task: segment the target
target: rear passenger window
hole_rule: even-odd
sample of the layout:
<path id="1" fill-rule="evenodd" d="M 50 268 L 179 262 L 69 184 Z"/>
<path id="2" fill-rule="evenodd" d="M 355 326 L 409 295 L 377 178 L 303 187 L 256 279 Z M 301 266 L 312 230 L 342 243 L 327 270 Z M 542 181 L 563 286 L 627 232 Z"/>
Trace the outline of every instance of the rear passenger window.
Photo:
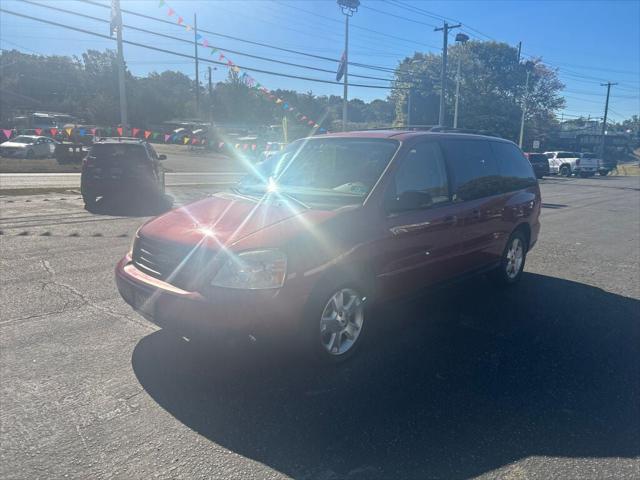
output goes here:
<path id="1" fill-rule="evenodd" d="M 501 193 L 499 170 L 497 162 L 487 140 L 469 140 L 445 139 L 442 143 L 450 167 L 454 192 L 454 200 L 461 201 L 466 201 L 493 195 Z"/>
<path id="2" fill-rule="evenodd" d="M 500 172 L 503 178 L 503 185 L 502 190 L 506 192 L 528 187 L 536 183 L 536 179 L 532 167 L 523 154 L 515 145 L 505 142 L 491 142 L 491 146 L 498 161 Z"/>
<path id="3" fill-rule="evenodd" d="M 411 149 L 402 162 L 394 177 L 394 181 L 387 192 L 387 208 L 388 212 L 425 208 L 449 201 L 449 194 L 446 167 L 439 145 L 435 142 L 426 142 L 417 145 Z"/>

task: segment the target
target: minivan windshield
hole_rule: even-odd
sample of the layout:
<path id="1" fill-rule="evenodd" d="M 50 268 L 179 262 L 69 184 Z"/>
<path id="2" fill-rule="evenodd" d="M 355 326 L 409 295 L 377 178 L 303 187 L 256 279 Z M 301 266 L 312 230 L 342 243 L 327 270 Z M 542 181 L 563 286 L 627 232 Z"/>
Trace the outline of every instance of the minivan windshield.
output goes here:
<path id="1" fill-rule="evenodd" d="M 398 148 L 399 141 L 384 139 L 349 138 L 311 138 L 294 142 L 281 152 L 270 157 L 256 166 L 256 171 L 241 181 L 236 189 L 240 193 L 261 195 L 267 192 L 281 192 L 307 202 L 319 201 L 346 204 L 361 203 L 373 187 Z"/>

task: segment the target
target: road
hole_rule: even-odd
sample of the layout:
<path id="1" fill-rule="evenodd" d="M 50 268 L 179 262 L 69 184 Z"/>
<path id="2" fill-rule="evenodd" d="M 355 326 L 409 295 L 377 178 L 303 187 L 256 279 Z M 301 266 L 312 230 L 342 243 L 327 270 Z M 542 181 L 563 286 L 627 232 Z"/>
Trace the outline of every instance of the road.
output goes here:
<path id="1" fill-rule="evenodd" d="M 543 206 L 541 239 L 529 257 L 521 284 L 500 294 L 482 277 L 411 302 L 383 306 L 376 313 L 380 326 L 360 356 L 339 369 L 319 370 L 258 345 L 213 346 L 170 336 L 133 312 L 118 296 L 113 281 L 113 266 L 128 248 L 136 228 L 145 220 L 144 214 L 89 214 L 75 193 L 0 197 L 1 220 L 0 423 L 0 476 L 5 479 L 63 478 L 388 479 L 550 479 L 638 479 L 640 472 L 640 177 L 542 180 Z M 205 190 L 169 189 L 179 205 L 201 195 Z"/>
<path id="2" fill-rule="evenodd" d="M 76 189 L 80 188 L 80 173 L 4 173 L 0 175 L 0 190 L 29 189 L 65 188 Z M 237 172 L 217 172 L 213 173 L 204 171 L 206 172 L 174 172 L 165 174 L 165 181 L 167 186 L 179 186 L 213 184 L 230 184 L 235 182 L 244 174 Z"/>

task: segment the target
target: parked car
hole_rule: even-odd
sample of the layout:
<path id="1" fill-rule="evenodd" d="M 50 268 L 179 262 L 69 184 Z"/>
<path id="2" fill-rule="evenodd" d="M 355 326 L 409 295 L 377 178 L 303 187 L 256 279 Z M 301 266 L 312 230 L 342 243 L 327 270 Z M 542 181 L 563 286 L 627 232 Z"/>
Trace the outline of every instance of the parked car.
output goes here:
<path id="1" fill-rule="evenodd" d="M 22 135 L 0 144 L 0 155 L 7 157 L 15 157 L 31 159 L 34 158 L 47 158 L 53 156 L 55 149 L 56 142 L 49 137 L 32 135 Z"/>
<path id="2" fill-rule="evenodd" d="M 593 176 L 598 172 L 600 165 L 601 160 L 597 156 L 596 154 L 585 152 L 579 154 L 580 156 L 576 162 L 575 174 L 580 176 L 584 178 Z"/>
<path id="3" fill-rule="evenodd" d="M 166 155 L 158 155 L 152 145 L 143 140 L 135 138 L 117 137 L 115 138 L 102 138 L 95 141 L 82 165 L 81 180 L 81 192 L 86 207 L 89 211 L 94 208 L 99 197 L 106 197 L 128 193 L 140 192 L 146 195 L 155 195 L 159 196 L 164 193 L 164 172 L 160 162 L 166 159 Z"/>
<path id="4" fill-rule="evenodd" d="M 488 272 L 497 283 L 510 286 L 521 278 L 527 253 L 538 240 L 541 194 L 532 167 L 514 143 L 497 138 L 465 134 L 405 131 L 368 131 L 326 135 L 296 141 L 262 164 L 262 169 L 239 184 L 232 193 L 219 193 L 152 219 L 137 231 L 131 249 L 117 265 L 115 275 L 120 294 L 129 305 L 156 324 L 190 338 L 200 338 L 204 333 L 229 331 L 269 337 L 286 338 L 325 363 L 338 363 L 354 354 L 370 326 L 372 306 L 473 274 Z"/>
<path id="5" fill-rule="evenodd" d="M 590 158 L 583 158 L 582 154 L 577 152 L 559 151 L 544 152 L 549 161 L 550 173 L 568 177 L 574 174 L 585 177 L 594 175 L 597 171 L 597 162 Z"/>
<path id="6" fill-rule="evenodd" d="M 525 155 L 531 164 L 533 168 L 536 177 L 540 180 L 543 176 L 547 176 L 550 174 L 549 161 L 548 157 L 542 153 L 525 153 Z"/>
<path id="7" fill-rule="evenodd" d="M 613 170 L 617 169 L 617 160 L 609 158 L 605 159 L 601 158 L 595 154 L 582 154 L 591 156 L 596 159 L 597 166 L 598 172 L 600 176 L 605 176 L 609 174 Z"/>

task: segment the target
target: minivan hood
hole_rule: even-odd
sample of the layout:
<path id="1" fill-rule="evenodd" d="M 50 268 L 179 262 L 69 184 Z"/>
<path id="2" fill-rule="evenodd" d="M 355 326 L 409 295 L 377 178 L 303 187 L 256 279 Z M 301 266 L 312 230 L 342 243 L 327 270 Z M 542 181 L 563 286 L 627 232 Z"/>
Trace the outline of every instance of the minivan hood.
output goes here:
<path id="1" fill-rule="evenodd" d="M 231 246 L 241 240 L 258 232 L 266 230 L 291 218 L 303 216 L 307 219 L 281 229 L 290 234 L 310 223 L 315 223 L 335 215 L 333 211 L 310 210 L 292 201 L 273 199 L 260 203 L 259 200 L 230 193 L 218 193 L 204 199 L 177 209 L 151 220 L 140 229 L 140 234 L 145 237 L 159 240 L 163 240 L 190 246 L 195 245 L 207 238 L 209 246 L 213 248 L 222 245 Z"/>

